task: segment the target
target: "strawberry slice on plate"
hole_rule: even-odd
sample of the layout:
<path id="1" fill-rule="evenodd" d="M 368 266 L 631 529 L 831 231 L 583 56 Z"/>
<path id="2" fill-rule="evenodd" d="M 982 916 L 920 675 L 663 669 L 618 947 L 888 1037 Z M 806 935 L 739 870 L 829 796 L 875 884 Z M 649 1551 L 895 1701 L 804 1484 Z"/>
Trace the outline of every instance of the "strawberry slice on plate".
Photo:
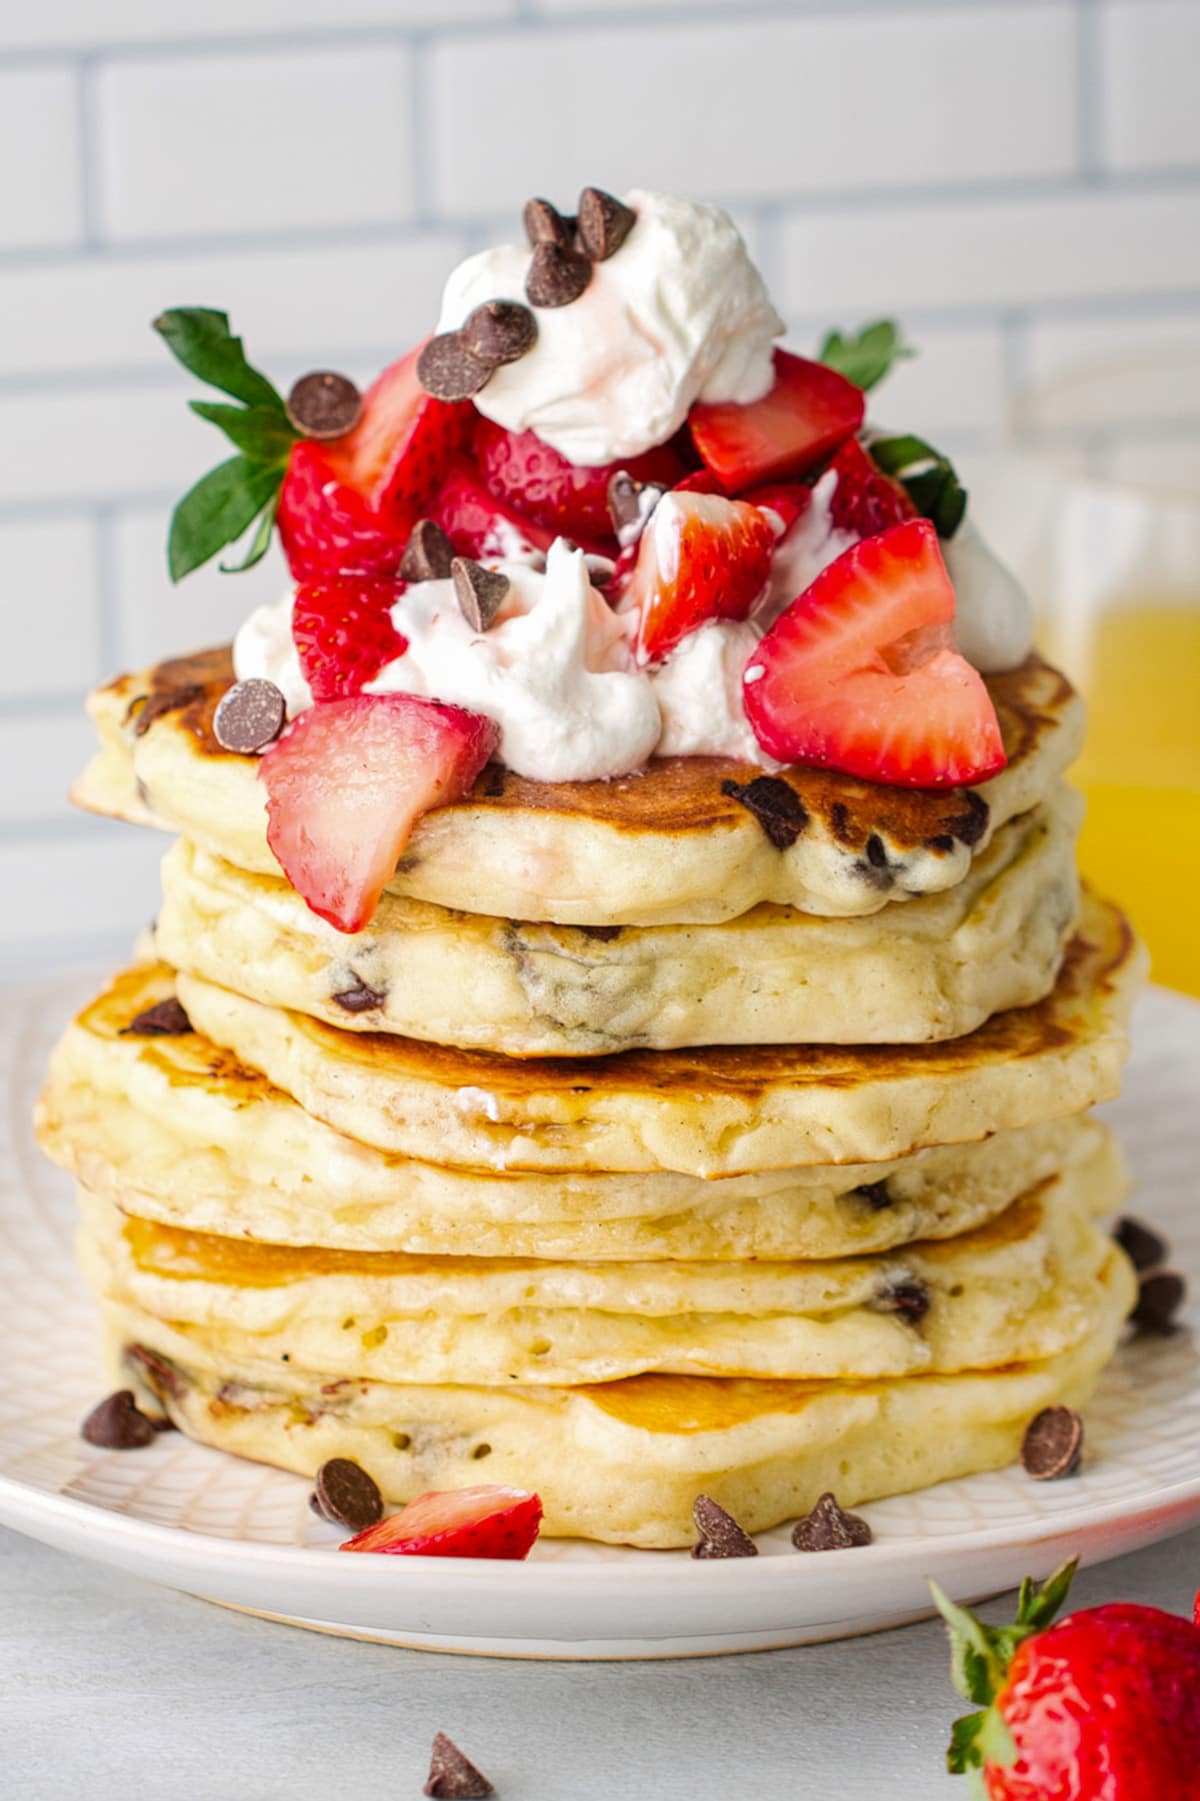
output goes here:
<path id="1" fill-rule="evenodd" d="M 449 535 L 457 554 L 485 563 L 503 560 L 532 561 L 548 549 L 556 534 L 517 513 L 498 500 L 484 487 L 473 467 L 460 459 L 451 467 L 426 512 Z"/>
<path id="2" fill-rule="evenodd" d="M 807 474 L 858 431 L 865 413 L 864 391 L 827 366 L 779 349 L 774 351 L 775 382 L 762 399 L 746 404 L 728 402 L 695 404 L 688 419 L 693 441 L 704 463 L 728 493 L 736 494 L 759 484 Z"/>
<path id="3" fill-rule="evenodd" d="M 315 700 L 324 701 L 357 694 L 392 660 L 402 655 L 408 643 L 392 624 L 390 610 L 404 590 L 403 585 L 354 575 L 301 583 L 296 587 L 292 617 L 292 632 L 302 671 Z"/>
<path id="4" fill-rule="evenodd" d="M 839 449 L 830 466 L 837 478 L 830 500 L 830 522 L 837 529 L 864 539 L 917 516 L 917 509 L 903 486 L 878 468 L 865 447 L 856 439 L 850 439 Z"/>
<path id="5" fill-rule="evenodd" d="M 338 1548 L 343 1551 L 514 1560 L 526 1558 L 539 1534 L 543 1511 L 541 1499 L 534 1493 L 502 1486 L 482 1486 L 457 1490 L 429 1492 L 415 1499 L 399 1512 L 355 1535 Z"/>
<path id="6" fill-rule="evenodd" d="M 610 550 L 614 531 L 608 505 L 609 482 L 614 474 L 622 471 L 638 482 L 670 488 L 686 474 L 685 465 L 672 447 L 666 444 L 625 461 L 592 467 L 573 464 L 532 432 L 510 433 L 486 418 L 480 416 L 474 432 L 473 453 L 484 487 L 503 504 L 557 534 L 570 537 L 587 549 Z"/>
<path id="7" fill-rule="evenodd" d="M 636 561 L 624 592 L 623 606 L 638 613 L 636 655 L 643 664 L 659 661 L 690 634 L 712 619 L 746 619 L 767 581 L 776 537 L 774 526 L 757 506 L 716 495 L 677 488 L 660 499 L 638 543 Z"/>
<path id="8" fill-rule="evenodd" d="M 361 694 L 317 704 L 300 714 L 260 759 L 259 773 L 267 789 L 268 843 L 292 885 L 313 912 L 344 933 L 358 932 L 367 924 L 420 815 L 466 794 L 499 741 L 494 722 L 463 709 L 404 694 L 371 696 Z"/>
<path id="9" fill-rule="evenodd" d="M 870 781 L 903 786 L 939 787 L 982 781 L 1000 771 L 1006 760 L 994 707 L 980 675 L 953 647 L 955 597 L 931 522 L 917 518 L 849 547 L 782 615 L 751 656 L 743 676 L 746 713 L 760 745 L 776 761 L 832 767 Z"/>

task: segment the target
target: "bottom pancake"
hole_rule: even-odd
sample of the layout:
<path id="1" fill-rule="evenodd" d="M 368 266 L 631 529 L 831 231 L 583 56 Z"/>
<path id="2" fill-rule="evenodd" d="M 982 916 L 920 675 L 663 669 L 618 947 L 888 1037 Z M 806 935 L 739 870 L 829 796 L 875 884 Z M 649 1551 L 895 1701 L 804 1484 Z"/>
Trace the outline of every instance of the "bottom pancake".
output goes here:
<path id="1" fill-rule="evenodd" d="M 1084 1404 L 1114 1350 L 1137 1288 L 1128 1262 L 1114 1246 L 1100 1272 L 1090 1301 L 1088 1330 L 1079 1344 L 1059 1357 L 985 1372 L 862 1383 L 771 1382 L 655 1375 L 578 1388 L 476 1388 L 327 1380 L 286 1363 L 229 1358 L 136 1307 L 109 1302 L 104 1310 L 112 1371 L 199 1442 L 310 1476 L 333 1455 L 353 1458 L 371 1473 L 391 1502 L 401 1503 L 424 1491 L 493 1482 L 535 1489 L 544 1501 L 546 1534 L 650 1547 L 683 1546 L 694 1536 L 690 1509 L 698 1492 L 708 1493 L 756 1532 L 805 1512 L 827 1488 L 847 1507 L 1013 1462 L 1028 1421 L 1047 1404 Z"/>

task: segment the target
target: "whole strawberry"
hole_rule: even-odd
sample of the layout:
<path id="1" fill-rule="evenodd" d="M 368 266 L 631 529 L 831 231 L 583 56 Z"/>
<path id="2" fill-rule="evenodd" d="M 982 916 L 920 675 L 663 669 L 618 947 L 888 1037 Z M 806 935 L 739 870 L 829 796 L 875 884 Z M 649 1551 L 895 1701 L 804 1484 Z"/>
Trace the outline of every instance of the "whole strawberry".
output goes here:
<path id="1" fill-rule="evenodd" d="M 1083 1610 L 1051 1626 L 1077 1568 L 1073 1560 L 1036 1589 L 1030 1578 L 1022 1586 L 1015 1625 L 993 1628 L 950 1601 L 934 1583 L 930 1588 L 951 1632 L 951 1676 L 958 1691 L 981 1709 L 955 1722 L 947 1761 L 952 1772 L 969 1774 L 975 1794 L 993 1801 L 1200 1801 L 1200 1629 L 1179 1616 L 1141 1605 L 1113 1604 Z"/>

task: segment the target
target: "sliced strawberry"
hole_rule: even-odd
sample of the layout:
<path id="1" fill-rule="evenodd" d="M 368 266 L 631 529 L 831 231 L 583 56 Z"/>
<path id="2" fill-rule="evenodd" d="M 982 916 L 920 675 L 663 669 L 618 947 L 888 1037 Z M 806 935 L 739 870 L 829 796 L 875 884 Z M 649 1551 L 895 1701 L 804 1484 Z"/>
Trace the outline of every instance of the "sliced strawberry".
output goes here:
<path id="1" fill-rule="evenodd" d="M 406 641 L 391 624 L 390 609 L 403 591 L 403 585 L 350 575 L 317 582 L 302 583 L 296 588 L 292 619 L 292 632 L 303 674 L 317 702 L 358 694 L 391 661 L 405 652 Z"/>
<path id="2" fill-rule="evenodd" d="M 461 460 L 453 465 L 427 509 L 428 515 L 449 535 L 458 554 L 479 561 L 530 560 L 548 549 L 556 534 L 517 514 L 488 492 L 471 466 Z"/>
<path id="3" fill-rule="evenodd" d="M 426 1493 L 408 1504 L 403 1510 L 362 1531 L 339 1547 L 343 1551 L 517 1560 L 526 1558 L 538 1536 L 544 1508 L 538 1495 L 510 1487 L 482 1486 L 456 1490 Z"/>
<path id="4" fill-rule="evenodd" d="M 762 511 L 754 506 L 715 495 L 676 489 L 661 499 L 638 543 L 637 558 L 625 597 L 639 615 L 636 650 L 639 661 L 647 664 L 664 658 L 679 642 L 710 619 L 744 619 L 767 582 L 776 532 Z"/>
<path id="5" fill-rule="evenodd" d="M 625 461 L 592 467 L 572 464 L 532 432 L 510 433 L 481 415 L 475 430 L 472 450 L 485 488 L 502 503 L 557 534 L 571 537 L 586 549 L 609 550 L 614 532 L 608 506 L 608 485 L 613 474 L 623 470 L 636 481 L 670 487 L 687 473 L 684 463 L 667 444 Z"/>
<path id="6" fill-rule="evenodd" d="M 718 476 L 726 492 L 737 494 L 760 483 L 806 474 L 859 429 L 865 416 L 864 392 L 835 370 L 779 349 L 774 351 L 775 383 L 763 399 L 743 405 L 730 402 L 696 404 L 688 416 L 693 439 L 706 467 Z"/>
<path id="7" fill-rule="evenodd" d="M 775 515 L 782 525 L 782 537 L 810 507 L 812 500 L 812 489 L 803 483 L 775 483 L 751 490 L 741 497 L 746 502 Z"/>
<path id="8" fill-rule="evenodd" d="M 453 802 L 467 792 L 498 742 L 498 730 L 490 720 L 464 710 L 404 694 L 345 698 L 319 703 L 298 716 L 260 760 L 260 775 L 267 788 L 268 843 L 292 885 L 314 912 L 344 933 L 357 932 L 367 924 L 418 818 L 428 810 Z"/>
<path id="9" fill-rule="evenodd" d="M 858 439 L 849 439 L 839 450 L 830 466 L 837 478 L 830 501 L 830 521 L 835 528 L 862 538 L 874 535 L 917 516 L 917 510 L 903 486 L 880 470 Z"/>
<path id="10" fill-rule="evenodd" d="M 302 580 L 351 572 L 382 577 L 394 576 L 404 552 L 412 522 L 394 522 L 373 509 L 359 492 L 334 478 L 328 459 L 328 446 L 313 440 L 298 440 L 292 447 L 281 489 L 276 519 L 286 559 L 294 579 Z"/>
<path id="11" fill-rule="evenodd" d="M 981 781 L 998 772 L 1006 760 L 995 711 L 981 677 L 953 647 L 955 597 L 931 523 L 917 518 L 848 548 L 782 615 L 751 656 L 743 676 L 746 713 L 761 747 L 779 762 L 829 766 L 881 784 L 936 787 Z"/>

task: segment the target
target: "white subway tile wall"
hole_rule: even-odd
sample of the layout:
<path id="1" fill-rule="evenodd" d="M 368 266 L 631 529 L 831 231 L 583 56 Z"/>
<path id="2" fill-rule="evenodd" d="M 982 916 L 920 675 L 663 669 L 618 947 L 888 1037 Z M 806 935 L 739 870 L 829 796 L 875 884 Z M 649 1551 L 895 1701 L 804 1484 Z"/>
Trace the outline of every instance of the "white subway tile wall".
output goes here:
<path id="1" fill-rule="evenodd" d="M 150 835 L 72 816 L 63 793 L 89 742 L 77 708 L 84 688 L 117 666 L 226 637 L 242 614 L 283 586 L 278 557 L 240 579 L 205 570 L 174 591 L 165 577 L 163 542 L 172 499 L 220 454 L 217 440 L 183 406 L 194 390 L 147 327 L 161 307 L 192 302 L 227 307 L 256 357 L 282 382 L 320 362 L 366 377 L 431 325 L 444 273 L 468 249 L 509 228 L 529 191 L 569 200 L 580 184 L 671 186 L 733 207 L 802 348 L 826 326 L 898 311 L 923 354 L 898 372 L 878 404 L 884 423 L 926 430 L 967 459 L 1003 438 L 1022 391 L 1092 363 L 1200 344 L 1200 0 L 502 0 L 44 0 L 0 7 L 0 584 L 6 639 L 0 666 L 0 962 L 28 967 L 128 938 L 153 911 L 159 843 Z M 1196 395 L 1168 382 L 1133 442 L 1108 442 L 1104 412 L 1074 416 L 1080 466 L 1200 480 Z"/>

